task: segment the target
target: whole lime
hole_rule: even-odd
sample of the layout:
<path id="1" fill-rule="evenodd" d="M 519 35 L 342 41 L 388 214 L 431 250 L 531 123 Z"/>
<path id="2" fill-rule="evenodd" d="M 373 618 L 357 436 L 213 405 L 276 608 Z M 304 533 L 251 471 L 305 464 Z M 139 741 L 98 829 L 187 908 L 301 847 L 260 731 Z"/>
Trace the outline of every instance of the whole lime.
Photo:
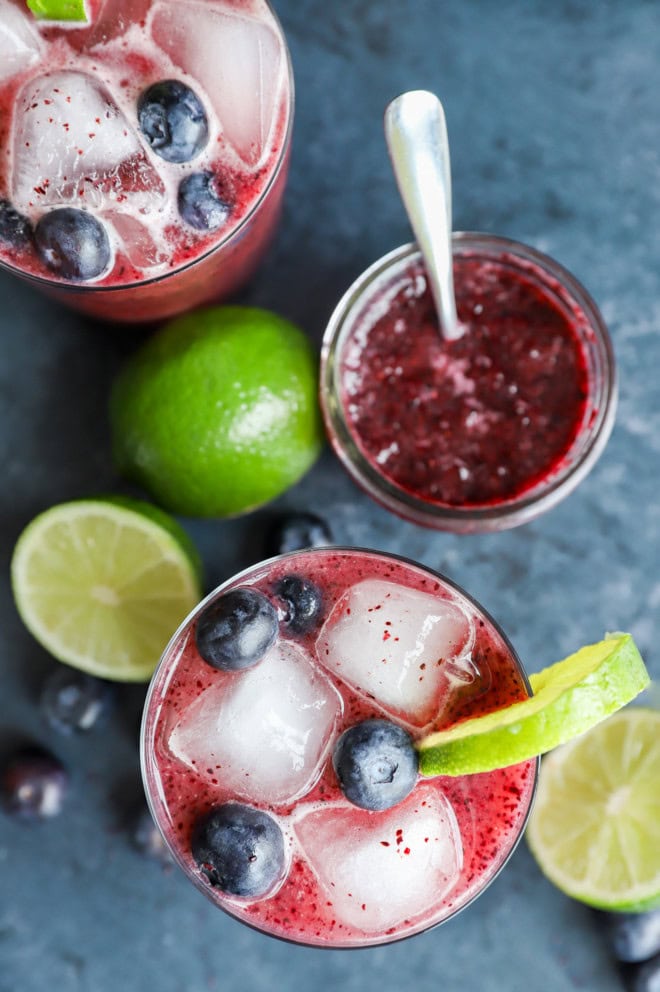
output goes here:
<path id="1" fill-rule="evenodd" d="M 299 479 L 314 462 L 323 444 L 317 397 L 317 363 L 310 342 L 298 327 L 276 315 L 260 309 L 232 306 L 194 311 L 167 324 L 130 359 L 113 386 L 110 409 L 114 453 L 120 471 L 146 489 L 159 504 L 185 516 L 222 517 L 243 514 L 275 498 Z"/>

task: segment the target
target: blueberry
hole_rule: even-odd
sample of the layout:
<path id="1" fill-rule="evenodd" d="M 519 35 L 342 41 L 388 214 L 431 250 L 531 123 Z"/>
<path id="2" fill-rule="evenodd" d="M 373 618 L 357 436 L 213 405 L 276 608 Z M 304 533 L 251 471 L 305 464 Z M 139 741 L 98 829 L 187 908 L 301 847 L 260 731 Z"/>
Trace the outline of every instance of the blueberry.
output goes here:
<path id="1" fill-rule="evenodd" d="M 182 82 L 175 80 L 165 80 L 152 85 L 142 93 L 138 101 L 138 119 L 140 128 L 153 150 L 164 160 L 174 163 L 189 162 L 204 148 L 208 140 L 208 122 L 204 108 L 194 91 Z"/>
<path id="2" fill-rule="evenodd" d="M 275 641 L 278 631 L 278 620 L 276 611 L 270 602 L 262 593 L 250 588 L 236 588 L 222 595 L 208 606 L 201 614 L 198 620 L 195 635 L 198 652 L 205 661 L 213 667 L 225 671 L 240 670 L 250 667 L 258 662 Z"/>
<path id="3" fill-rule="evenodd" d="M 621 975 L 626 992 L 660 992 L 660 954 L 656 954 L 654 957 L 642 963 L 626 964 L 621 967 Z"/>
<path id="4" fill-rule="evenodd" d="M 4 242 L 15 248 L 24 248 L 30 245 L 33 236 L 32 227 L 29 220 L 14 209 L 10 202 L 5 199 L 0 199 L 0 242 Z"/>
<path id="5" fill-rule="evenodd" d="M 288 575 L 281 578 L 275 585 L 274 589 L 275 593 L 284 603 L 286 607 L 286 615 L 283 622 L 294 633 L 303 634 L 308 632 L 320 624 L 323 612 L 323 598 L 322 593 L 318 586 L 311 581 L 296 575 Z"/>
<path id="6" fill-rule="evenodd" d="M 350 802 L 364 809 L 375 811 L 388 809 L 403 800 L 412 790 L 417 780 L 418 758 L 412 739 L 406 731 L 391 722 L 380 719 L 370 719 L 351 727 L 341 735 L 334 749 L 333 764 L 343 793 Z"/>
<path id="7" fill-rule="evenodd" d="M 193 856 L 202 873 L 211 885 L 228 894 L 250 898 L 258 898 L 266 895 L 283 876 L 285 867 L 284 839 L 281 829 L 274 819 L 264 812 L 238 803 L 228 803 L 213 809 L 199 820 L 194 828 L 191 845 Z"/>
<path id="8" fill-rule="evenodd" d="M 616 958 L 622 962 L 636 962 L 643 961 L 660 952 L 660 909 L 643 913 L 604 913 L 600 914 L 610 943 Z"/>
<path id="9" fill-rule="evenodd" d="M 266 552 L 269 556 L 273 556 L 290 552 L 329 545 L 333 543 L 333 535 L 326 521 L 313 513 L 294 513 L 278 519 L 273 524 L 266 537 Z"/>
<path id="10" fill-rule="evenodd" d="M 4 807 L 8 812 L 26 820 L 35 820 L 51 818 L 60 813 L 68 787 L 68 775 L 64 767 L 56 757 L 43 749 L 35 746 L 20 748 L 4 760 L 0 772 L 0 794 Z"/>
<path id="11" fill-rule="evenodd" d="M 213 172 L 205 171 L 190 174 L 180 182 L 178 193 L 178 206 L 179 212 L 184 221 L 197 230 L 206 231 L 213 231 L 223 225 L 227 220 L 231 211 L 231 205 L 221 198 L 215 187 L 215 178 Z"/>
<path id="12" fill-rule="evenodd" d="M 66 279 L 87 281 L 96 278 L 108 268 L 111 258 L 110 242 L 105 227 L 92 215 L 85 211 L 67 207 L 56 209 L 42 216 L 35 229 L 35 239 L 37 250 L 42 260 L 52 271 Z"/>
<path id="13" fill-rule="evenodd" d="M 133 826 L 133 842 L 137 850 L 146 857 L 165 866 L 171 865 L 173 860 L 170 850 L 155 823 L 148 808 L 144 807 L 137 813 Z"/>
<path id="14" fill-rule="evenodd" d="M 114 699 L 114 690 L 110 684 L 98 678 L 62 666 L 51 674 L 43 686 L 41 697 L 41 708 L 49 724 L 55 729 L 66 733 L 90 730 L 106 715 Z"/>

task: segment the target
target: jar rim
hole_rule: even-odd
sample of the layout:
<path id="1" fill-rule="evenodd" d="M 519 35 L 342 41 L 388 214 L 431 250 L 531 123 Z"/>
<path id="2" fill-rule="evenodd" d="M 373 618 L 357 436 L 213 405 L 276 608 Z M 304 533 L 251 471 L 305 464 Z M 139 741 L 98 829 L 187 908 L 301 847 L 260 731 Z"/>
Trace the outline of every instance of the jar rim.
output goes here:
<path id="1" fill-rule="evenodd" d="M 526 244 L 501 236 L 478 232 L 454 232 L 453 237 L 454 254 L 475 254 L 502 259 L 531 273 L 547 276 L 552 283 L 547 289 L 586 319 L 581 340 L 593 353 L 598 368 L 589 377 L 590 392 L 594 392 L 591 416 L 581 428 L 572 446 L 581 448 L 572 462 L 564 458 L 560 467 L 517 496 L 495 503 L 453 505 L 429 502 L 397 485 L 377 470 L 359 448 L 347 423 L 342 404 L 340 364 L 342 349 L 358 315 L 362 313 L 372 291 L 379 281 L 385 282 L 412 262 L 421 260 L 420 248 L 414 243 L 404 244 L 384 255 L 358 276 L 341 298 L 330 318 L 323 337 L 320 372 L 320 403 L 328 437 L 338 457 L 353 479 L 378 503 L 403 518 L 430 528 L 460 533 L 502 530 L 522 524 L 549 510 L 569 494 L 588 474 L 604 450 L 612 429 L 616 413 L 618 387 L 616 363 L 609 332 L 595 302 L 583 285 L 565 268 L 548 255 Z"/>

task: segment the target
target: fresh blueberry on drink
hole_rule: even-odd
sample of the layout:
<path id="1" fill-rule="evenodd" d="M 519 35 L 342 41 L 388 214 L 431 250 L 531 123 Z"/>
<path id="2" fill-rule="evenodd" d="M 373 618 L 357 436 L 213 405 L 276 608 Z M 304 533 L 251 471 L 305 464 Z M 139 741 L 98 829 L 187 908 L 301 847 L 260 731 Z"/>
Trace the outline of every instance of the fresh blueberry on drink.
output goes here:
<path id="1" fill-rule="evenodd" d="M 60 813 L 68 788 L 68 775 L 63 765 L 54 755 L 37 746 L 22 747 L 6 757 L 0 769 L 0 797 L 6 812 L 25 820 L 42 820 L 52 818 Z"/>
<path id="2" fill-rule="evenodd" d="M 621 970 L 621 976 L 626 992 L 660 992 L 660 953 L 645 962 L 622 965 Z"/>
<path id="3" fill-rule="evenodd" d="M 312 513 L 301 512 L 288 515 L 277 519 L 271 527 L 266 538 L 266 553 L 271 556 L 312 548 L 330 545 L 334 543 L 333 535 L 327 521 Z"/>
<path id="4" fill-rule="evenodd" d="M 373 811 L 386 810 L 405 799 L 416 785 L 418 771 L 418 757 L 411 737 L 405 730 L 388 721 L 380 719 L 370 719 L 355 725 L 342 734 L 334 750 L 333 763 L 342 791 L 350 802 L 361 808 Z"/>
<path id="5" fill-rule="evenodd" d="M 181 181 L 178 192 L 178 209 L 183 220 L 193 228 L 203 231 L 214 231 L 223 225 L 227 220 L 231 211 L 230 204 L 221 198 L 216 188 L 216 180 L 214 174 L 209 171 L 192 173 Z"/>
<path id="6" fill-rule="evenodd" d="M 200 615 L 195 632 L 197 651 L 209 665 L 219 670 L 230 671 L 246 669 L 258 663 L 274 642 L 278 633 L 278 618 L 275 609 L 265 595 L 251 588 L 238 588 L 225 593 L 209 605 Z"/>
<path id="7" fill-rule="evenodd" d="M 651 911 L 639 913 L 611 912 L 600 914 L 610 944 L 616 958 L 622 962 L 642 962 L 660 953 L 660 909 Z"/>
<path id="8" fill-rule="evenodd" d="M 17 211 L 7 199 L 0 199 L 0 241 L 5 243 L 14 248 L 24 248 L 29 246 L 33 236 L 32 227 L 29 220 Z"/>
<path id="9" fill-rule="evenodd" d="M 35 241 L 38 253 L 44 263 L 56 274 L 64 278 L 79 281 L 88 281 L 96 278 L 109 268 L 112 253 L 107 232 L 103 224 L 87 211 L 67 207 L 56 209 L 42 216 L 35 228 Z"/>
<path id="10" fill-rule="evenodd" d="M 191 845 L 193 856 L 200 870 L 211 885 L 228 894 L 250 898 L 259 898 L 268 893 L 283 876 L 285 867 L 284 837 L 278 823 L 265 812 L 237 803 L 228 803 L 213 809 L 199 820 L 194 828 Z"/>
<path id="11" fill-rule="evenodd" d="M 300 576 L 294 575 L 287 575 L 277 581 L 274 587 L 275 593 L 285 606 L 286 611 L 283 623 L 292 633 L 301 634 L 306 633 L 320 625 L 323 614 L 323 597 L 320 588 L 313 582 Z"/>
<path id="12" fill-rule="evenodd" d="M 66 733 L 91 730 L 108 712 L 114 700 L 114 690 L 110 683 L 87 674 L 62 666 L 49 676 L 43 687 L 41 697 L 41 709 L 49 724 L 55 729 Z"/>
<path id="13" fill-rule="evenodd" d="M 203 150 L 208 140 L 208 122 L 203 105 L 193 90 L 182 82 L 175 80 L 165 80 L 154 84 L 142 93 L 138 101 L 138 119 L 141 130 L 155 153 L 168 162 L 181 163 L 190 161 Z"/>

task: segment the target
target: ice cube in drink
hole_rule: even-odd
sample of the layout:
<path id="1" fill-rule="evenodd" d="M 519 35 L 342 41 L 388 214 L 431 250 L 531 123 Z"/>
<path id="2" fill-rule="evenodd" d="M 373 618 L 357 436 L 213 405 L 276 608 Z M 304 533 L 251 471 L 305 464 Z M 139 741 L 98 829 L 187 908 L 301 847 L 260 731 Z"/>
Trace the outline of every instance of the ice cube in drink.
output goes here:
<path id="1" fill-rule="evenodd" d="M 501 869 L 522 833 L 537 773 L 535 760 L 476 777 L 413 779 L 405 797 L 386 808 L 362 808 L 349 798 L 337 766 L 338 742 L 353 728 L 376 722 L 401 729 L 413 740 L 468 716 L 484 713 L 528 695 L 527 682 L 511 646 L 481 608 L 447 580 L 411 562 L 375 552 L 326 548 L 286 555 L 248 570 L 216 590 L 174 636 L 154 677 L 145 709 L 142 746 L 143 774 L 154 817 L 179 864 L 198 887 L 222 909 L 266 933 L 318 947 L 354 947 L 384 943 L 419 932 L 447 919 L 477 896 Z M 246 667 L 233 669 L 224 650 L 216 657 L 196 638 L 199 619 L 230 590 L 248 587 L 267 600 L 277 619 L 277 640 Z M 236 885 L 235 864 L 215 860 L 212 841 L 218 841 L 218 822 L 236 816 L 261 817 L 278 841 L 277 858 L 264 889 Z M 313 610 L 302 610 L 299 590 L 312 590 Z"/>

